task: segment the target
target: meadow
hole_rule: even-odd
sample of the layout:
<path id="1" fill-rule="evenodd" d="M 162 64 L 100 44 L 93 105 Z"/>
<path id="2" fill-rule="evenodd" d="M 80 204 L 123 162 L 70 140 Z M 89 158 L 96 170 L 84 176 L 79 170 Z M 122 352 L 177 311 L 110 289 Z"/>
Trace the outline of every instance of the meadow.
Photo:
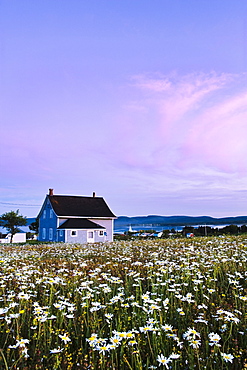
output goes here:
<path id="1" fill-rule="evenodd" d="M 234 237 L 155 240 L 136 240 L 103 244 L 72 245 L 66 244 L 0 245 L 0 325 L 1 329 L 0 344 L 0 369 L 66 370 L 83 369 L 131 369 L 135 370 L 148 369 L 247 369 L 247 236 Z"/>

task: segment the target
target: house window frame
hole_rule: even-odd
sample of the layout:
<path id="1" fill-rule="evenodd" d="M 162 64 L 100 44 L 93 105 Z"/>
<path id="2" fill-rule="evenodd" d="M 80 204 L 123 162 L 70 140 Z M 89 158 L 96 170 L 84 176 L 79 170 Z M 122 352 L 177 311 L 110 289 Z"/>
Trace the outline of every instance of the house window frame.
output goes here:
<path id="1" fill-rule="evenodd" d="M 59 230 L 59 236 L 62 237 L 63 235 L 63 230 Z"/>
<path id="2" fill-rule="evenodd" d="M 49 240 L 52 241 L 53 239 L 53 228 L 49 228 Z"/>
<path id="3" fill-rule="evenodd" d="M 87 231 L 87 240 L 90 239 L 94 239 L 94 232 L 92 231 Z"/>
<path id="4" fill-rule="evenodd" d="M 46 228 L 43 228 L 42 231 L 42 239 L 46 239 Z"/>
<path id="5" fill-rule="evenodd" d="M 53 218 L 53 210 L 51 208 L 49 214 L 50 215 L 50 219 Z"/>
<path id="6" fill-rule="evenodd" d="M 70 233 L 71 237 L 76 237 L 78 235 L 78 231 L 76 230 L 71 230 Z"/>
<path id="7" fill-rule="evenodd" d="M 43 212 L 43 219 L 46 219 L 46 208 Z"/>
<path id="8" fill-rule="evenodd" d="M 104 236 L 104 230 L 99 230 L 98 233 L 99 236 L 102 237 Z"/>

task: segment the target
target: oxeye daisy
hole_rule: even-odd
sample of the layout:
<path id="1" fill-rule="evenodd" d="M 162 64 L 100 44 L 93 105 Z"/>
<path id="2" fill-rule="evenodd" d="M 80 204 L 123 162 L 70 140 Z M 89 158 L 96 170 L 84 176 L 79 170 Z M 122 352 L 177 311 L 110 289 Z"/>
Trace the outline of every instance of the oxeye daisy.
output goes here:
<path id="1" fill-rule="evenodd" d="M 158 355 L 157 360 L 159 362 L 159 366 L 164 365 L 168 370 L 169 366 L 168 368 L 168 363 L 171 362 L 171 359 L 166 357 L 162 354 L 160 355 Z"/>
<path id="2" fill-rule="evenodd" d="M 56 354 L 61 352 L 65 349 L 62 348 L 62 350 L 59 346 L 58 348 L 55 348 L 51 350 L 50 351 L 51 354 Z"/>
<path id="3" fill-rule="evenodd" d="M 208 336 L 210 341 L 209 344 L 211 346 L 215 345 L 219 347 L 220 346 L 219 342 L 221 339 L 221 337 L 216 333 L 212 333 L 214 332 L 208 334 Z"/>
<path id="4" fill-rule="evenodd" d="M 60 339 L 66 344 L 72 340 L 69 338 L 67 334 L 59 334 Z"/>
<path id="5" fill-rule="evenodd" d="M 194 348 L 199 348 L 200 344 L 201 346 L 201 341 L 196 339 L 194 339 L 190 341 L 189 344 L 191 346 Z"/>
<path id="6" fill-rule="evenodd" d="M 234 356 L 230 354 L 222 353 L 221 354 L 221 355 L 224 361 L 227 362 L 231 362 L 231 364 L 234 358 Z"/>

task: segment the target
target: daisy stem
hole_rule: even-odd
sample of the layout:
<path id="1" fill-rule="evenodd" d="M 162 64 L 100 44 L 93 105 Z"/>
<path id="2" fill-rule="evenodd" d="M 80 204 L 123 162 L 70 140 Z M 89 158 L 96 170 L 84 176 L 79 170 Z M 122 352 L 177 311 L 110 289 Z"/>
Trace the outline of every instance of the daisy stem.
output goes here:
<path id="1" fill-rule="evenodd" d="M 4 350 L 0 349 L 0 352 L 3 359 L 5 365 L 5 369 L 9 370 L 8 369 L 8 365 L 5 357 L 3 353 L 3 351 Z"/>

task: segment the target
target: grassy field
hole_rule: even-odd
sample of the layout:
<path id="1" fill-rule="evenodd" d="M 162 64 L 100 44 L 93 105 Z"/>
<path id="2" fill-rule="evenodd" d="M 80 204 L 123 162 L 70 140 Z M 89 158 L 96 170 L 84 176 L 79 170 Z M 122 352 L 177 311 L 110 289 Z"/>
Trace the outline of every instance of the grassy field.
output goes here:
<path id="1" fill-rule="evenodd" d="M 247 369 L 247 236 L 236 237 L 176 239 L 170 240 L 136 241 L 81 245 L 55 244 L 11 246 L 0 246 L 0 273 L 1 280 L 0 311 L 0 369 L 53 369 L 182 369 Z"/>

